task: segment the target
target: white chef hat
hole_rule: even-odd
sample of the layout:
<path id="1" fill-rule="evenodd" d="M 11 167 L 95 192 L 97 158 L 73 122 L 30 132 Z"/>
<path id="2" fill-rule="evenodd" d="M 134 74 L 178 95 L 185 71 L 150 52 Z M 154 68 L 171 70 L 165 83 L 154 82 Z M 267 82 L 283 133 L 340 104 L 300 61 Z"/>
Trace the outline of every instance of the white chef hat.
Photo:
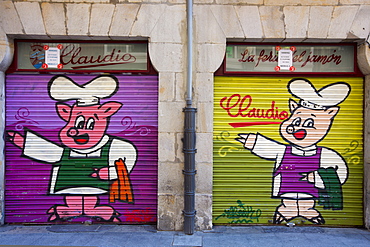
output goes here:
<path id="1" fill-rule="evenodd" d="M 319 90 L 316 90 L 315 88 L 309 80 L 300 78 L 298 79 L 292 79 L 288 84 L 288 89 L 291 94 L 296 97 L 300 99 L 300 105 L 307 108 L 314 109 L 326 109 L 332 106 L 336 106 L 345 100 L 348 96 L 351 90 L 350 85 L 344 82 L 337 82 L 327 85 Z"/>
<path id="2" fill-rule="evenodd" d="M 77 105 L 82 106 L 95 105 L 100 103 L 100 99 L 111 97 L 115 93 L 118 88 L 118 82 L 114 77 L 110 76 L 100 76 L 83 85 L 79 85 L 69 78 L 65 76 L 55 76 L 49 83 L 49 94 L 51 98 L 58 101 L 77 100 Z"/>

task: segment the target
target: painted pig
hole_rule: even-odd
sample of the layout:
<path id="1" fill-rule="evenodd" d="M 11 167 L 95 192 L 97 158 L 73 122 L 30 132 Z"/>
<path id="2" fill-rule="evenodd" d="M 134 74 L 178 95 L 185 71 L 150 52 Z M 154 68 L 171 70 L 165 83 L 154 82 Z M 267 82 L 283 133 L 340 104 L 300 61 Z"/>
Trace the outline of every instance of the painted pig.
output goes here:
<path id="1" fill-rule="evenodd" d="M 326 190 L 325 194 L 327 201 L 323 203 L 325 209 L 342 209 L 342 197 L 341 190 L 334 193 L 327 188 L 328 184 L 340 186 L 346 182 L 348 172 L 346 163 L 343 158 L 335 151 L 326 147 L 316 146 L 328 133 L 335 117 L 339 110 L 338 105 L 346 99 L 350 91 L 350 87 L 347 83 L 339 82 L 328 85 L 317 91 L 309 80 L 302 79 L 292 79 L 287 86 L 291 94 L 300 99 L 299 104 L 290 98 L 289 102 L 290 114 L 289 118 L 282 122 L 280 126 L 280 135 L 288 144 L 279 143 L 260 134 L 239 134 L 238 141 L 254 154 L 262 158 L 276 161 L 273 176 L 273 198 L 281 198 L 281 203 L 276 209 L 274 217 L 274 223 L 288 222 L 297 217 L 301 217 L 315 224 L 322 224 L 326 222 L 321 214 L 315 207 L 316 200 L 320 199 L 319 190 Z M 335 203 L 330 202 L 331 198 Z"/>
<path id="2" fill-rule="evenodd" d="M 17 132 L 9 131 L 10 140 L 17 146 L 23 150 L 23 155 L 41 162 L 52 163 L 53 167 L 50 184 L 49 193 L 55 195 L 64 195 L 65 205 L 55 205 L 48 210 L 50 221 L 63 220 L 73 217 L 86 216 L 93 217 L 103 221 L 119 221 L 119 214 L 111 205 L 100 205 L 98 196 L 109 193 L 109 199 L 111 203 L 117 199 L 128 202 L 133 202 L 133 196 L 129 178 L 129 173 L 136 163 L 137 153 L 135 146 L 129 141 L 110 136 L 106 134 L 109 123 L 109 118 L 121 108 L 122 104 L 118 102 L 108 102 L 101 104 L 99 99 L 111 97 L 116 91 L 118 87 L 116 79 L 110 76 L 101 76 L 81 86 L 64 76 L 56 76 L 49 82 L 49 91 L 50 97 L 61 102 L 56 104 L 57 113 L 67 124 L 59 131 L 59 137 L 63 146 L 58 145 L 46 139 L 31 131 L 26 131 L 24 136 Z M 77 100 L 73 107 L 62 102 L 68 100 Z"/>
<path id="3" fill-rule="evenodd" d="M 72 107 L 66 104 L 61 103 L 57 103 L 57 111 L 59 116 L 68 123 L 61 129 L 59 136 L 63 144 L 73 149 L 88 149 L 94 147 L 101 141 L 107 130 L 109 118 L 121 108 L 122 104 L 117 102 L 108 102 L 102 105 L 84 106 L 79 106 L 76 104 Z"/>

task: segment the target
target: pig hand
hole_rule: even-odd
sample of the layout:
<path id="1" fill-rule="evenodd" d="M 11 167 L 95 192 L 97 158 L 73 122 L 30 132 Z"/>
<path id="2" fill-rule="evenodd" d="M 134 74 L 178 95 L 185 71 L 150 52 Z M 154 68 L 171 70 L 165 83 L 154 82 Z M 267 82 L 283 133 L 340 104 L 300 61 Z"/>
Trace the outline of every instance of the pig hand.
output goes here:
<path id="1" fill-rule="evenodd" d="M 299 180 L 302 181 L 306 181 L 310 183 L 314 183 L 315 182 L 314 179 L 314 172 L 311 172 L 307 173 L 301 173 L 299 174 L 303 177 Z"/>
<path id="2" fill-rule="evenodd" d="M 24 137 L 17 132 L 13 131 L 7 131 L 8 137 L 9 140 L 16 146 L 21 149 L 23 149 L 24 145 Z"/>
<path id="3" fill-rule="evenodd" d="M 97 169 L 99 168 L 94 168 L 94 173 L 91 174 L 92 177 L 98 178 L 104 180 L 108 180 L 109 178 L 109 167 L 103 167 L 105 168 Z"/>
<path id="4" fill-rule="evenodd" d="M 245 148 L 250 150 L 254 147 L 257 135 L 252 133 L 248 133 L 250 134 L 238 134 L 240 138 L 236 138 L 234 139 L 242 143 L 244 147 Z"/>

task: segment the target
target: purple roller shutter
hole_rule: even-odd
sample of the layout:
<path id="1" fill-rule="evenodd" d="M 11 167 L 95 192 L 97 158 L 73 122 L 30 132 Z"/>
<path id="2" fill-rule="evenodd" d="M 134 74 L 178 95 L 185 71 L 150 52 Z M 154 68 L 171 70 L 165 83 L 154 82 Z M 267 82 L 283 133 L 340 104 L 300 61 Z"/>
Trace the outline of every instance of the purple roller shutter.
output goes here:
<path id="1" fill-rule="evenodd" d="M 88 222 L 97 223 L 108 222 L 129 224 L 152 223 L 156 222 L 157 202 L 158 88 L 158 76 L 128 76 L 66 75 L 60 77 L 53 75 L 7 75 L 6 80 L 6 142 L 5 159 L 6 163 L 5 180 L 5 223 L 31 223 L 35 224 L 54 223 L 77 223 Z M 98 78 L 117 81 L 116 86 L 110 95 L 104 95 L 105 81 L 97 93 L 82 89 L 81 92 L 76 89 L 89 87 L 90 83 Z M 78 105 L 76 99 L 68 99 L 68 95 L 84 98 L 98 97 L 99 103 L 82 105 Z M 51 93 L 53 80 L 69 81 L 57 89 L 57 93 Z M 92 142 L 93 146 L 84 150 L 77 145 Z M 68 82 L 74 83 L 76 88 L 69 86 Z"/>

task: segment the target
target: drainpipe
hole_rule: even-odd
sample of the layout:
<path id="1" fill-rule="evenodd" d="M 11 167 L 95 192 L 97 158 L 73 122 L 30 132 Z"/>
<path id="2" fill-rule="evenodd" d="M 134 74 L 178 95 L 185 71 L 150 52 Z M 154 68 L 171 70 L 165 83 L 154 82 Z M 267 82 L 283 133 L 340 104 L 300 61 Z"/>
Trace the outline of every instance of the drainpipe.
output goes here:
<path id="1" fill-rule="evenodd" d="M 195 167 L 195 155 L 196 151 L 195 146 L 196 139 L 195 132 L 195 118 L 196 108 L 192 108 L 192 65 L 192 53 L 193 31 L 193 4 L 192 0 L 187 0 L 187 38 L 188 36 L 187 45 L 187 83 L 186 106 L 183 110 L 185 114 L 184 128 L 183 151 L 185 160 L 183 173 L 184 177 L 184 233 L 190 235 L 194 234 L 195 220 L 195 176 L 196 172 Z"/>

